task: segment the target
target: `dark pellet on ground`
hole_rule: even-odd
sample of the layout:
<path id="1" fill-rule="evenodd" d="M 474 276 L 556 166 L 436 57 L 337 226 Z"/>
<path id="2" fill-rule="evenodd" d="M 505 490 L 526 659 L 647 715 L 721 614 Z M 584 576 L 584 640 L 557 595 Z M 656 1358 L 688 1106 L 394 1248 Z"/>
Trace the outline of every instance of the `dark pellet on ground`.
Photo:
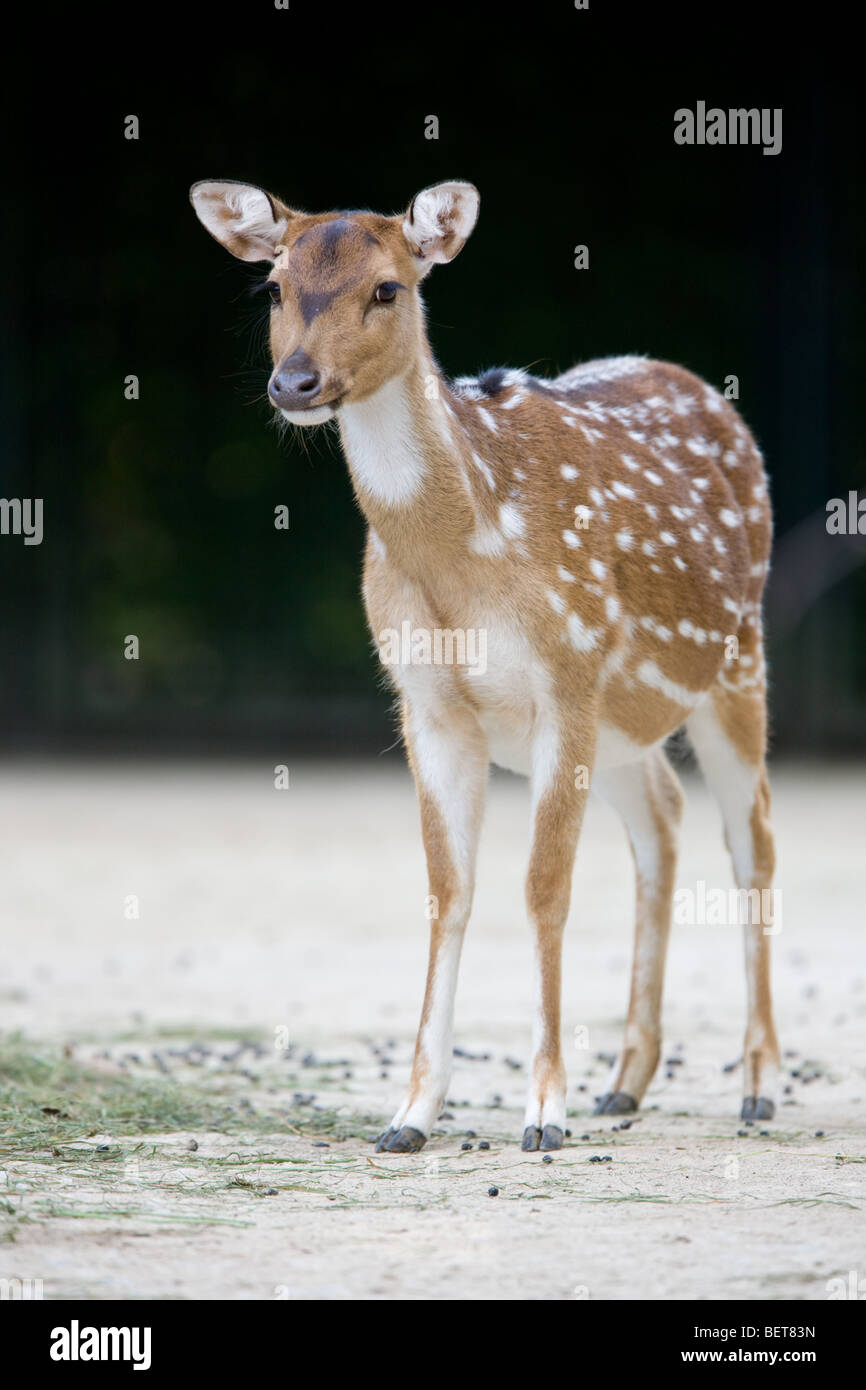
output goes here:
<path id="1" fill-rule="evenodd" d="M 824 1137 L 825 1131 L 821 1130 L 815 1131 L 814 1137 L 821 1138 L 819 1137 Z"/>
<path id="2" fill-rule="evenodd" d="M 461 1144 L 461 1151 L 467 1151 L 472 1150 L 473 1146 L 471 1142 L 465 1142 Z"/>
<path id="3" fill-rule="evenodd" d="M 495 1197 L 499 1195 L 499 1190 L 496 1186 L 492 1186 L 488 1188 L 488 1196 Z"/>
<path id="4" fill-rule="evenodd" d="M 453 1114 L 447 1111 L 443 1111 L 438 1117 L 438 1121 L 449 1120 L 453 1120 L 454 1118 Z"/>
<path id="5" fill-rule="evenodd" d="M 744 1129 L 737 1130 L 738 1137 L 748 1137 L 748 1130 Z"/>
<path id="6" fill-rule="evenodd" d="M 572 1136 L 572 1132 L 570 1129 L 566 1129 L 564 1132 L 566 1138 L 571 1138 Z"/>
<path id="7" fill-rule="evenodd" d="M 468 1129 L 465 1133 L 466 1138 L 473 1139 L 477 1138 L 476 1132 Z"/>
<path id="8" fill-rule="evenodd" d="M 621 1121 L 619 1128 L 621 1130 L 627 1130 L 631 1127 L 633 1122 L 631 1120 Z"/>
<path id="9" fill-rule="evenodd" d="M 489 1141 L 483 1140 L 478 1143 L 479 1150 L 490 1150 L 490 1145 Z"/>
<path id="10" fill-rule="evenodd" d="M 278 1195 L 278 1190 L 272 1187 L 265 1190 L 265 1195 Z"/>
<path id="11" fill-rule="evenodd" d="M 551 1164 L 553 1161 L 552 1155 L 548 1154 L 545 1154 L 542 1159 L 542 1162 L 546 1164 Z"/>
<path id="12" fill-rule="evenodd" d="M 760 1136 L 764 1137 L 769 1136 L 770 1132 L 770 1131 L 765 1129 L 760 1131 L 759 1132 Z"/>
<path id="13" fill-rule="evenodd" d="M 199 1146 L 198 1142 L 193 1138 L 191 1138 L 186 1145 L 187 1150 L 194 1152 L 198 1150 Z"/>
<path id="14" fill-rule="evenodd" d="M 586 1092 L 587 1088 L 586 1083 L 579 1083 L 576 1088 L 578 1092 Z"/>
<path id="15" fill-rule="evenodd" d="M 330 1147 L 330 1144 L 326 1141 L 314 1141 L 312 1145 L 314 1147 Z"/>
<path id="16" fill-rule="evenodd" d="M 587 1133 L 580 1135 L 581 1140 L 583 1141 L 587 1141 L 590 1139 L 590 1135 Z"/>

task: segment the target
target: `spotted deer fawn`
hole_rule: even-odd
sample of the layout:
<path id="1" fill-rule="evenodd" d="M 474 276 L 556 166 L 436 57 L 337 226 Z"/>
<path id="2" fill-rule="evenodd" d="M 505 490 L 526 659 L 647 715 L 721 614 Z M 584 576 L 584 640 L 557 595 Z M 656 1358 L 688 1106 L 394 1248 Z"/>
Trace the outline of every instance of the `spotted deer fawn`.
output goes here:
<path id="1" fill-rule="evenodd" d="M 473 895 L 476 854 L 490 762 L 530 776 L 533 825 L 525 898 L 534 936 L 535 1007 L 524 1150 L 561 1148 L 566 1121 L 566 1077 L 561 1048 L 561 950 L 576 849 L 590 787 L 619 812 L 630 840 L 636 871 L 636 938 L 624 1045 L 596 1113 L 615 1116 L 637 1109 L 660 1059 L 663 982 L 683 794 L 662 748 L 666 739 L 683 725 L 721 810 L 741 903 L 747 984 L 743 1118 L 771 1117 L 779 1057 L 771 1004 L 768 932 L 753 907 L 767 897 L 775 864 L 765 760 L 766 714 L 761 605 L 771 543 L 771 515 L 761 453 L 734 408 L 713 388 L 680 367 L 632 356 L 591 361 L 550 380 L 496 368 L 475 379 L 446 380 L 431 355 L 419 286 L 433 265 L 454 259 L 476 225 L 480 195 L 470 183 L 448 182 L 420 191 L 403 216 L 358 211 L 307 215 L 244 183 L 204 181 L 192 186 L 191 201 L 205 228 L 240 260 L 270 262 L 271 405 L 300 427 L 336 420 L 357 500 L 368 523 L 363 590 L 371 632 L 485 632 L 486 668 L 408 658 L 392 667 L 418 800 L 433 904 L 426 989 L 409 1088 L 376 1149 L 412 1153 L 424 1146 L 446 1097 L 452 1054 L 453 1003 L 462 943 Z"/>

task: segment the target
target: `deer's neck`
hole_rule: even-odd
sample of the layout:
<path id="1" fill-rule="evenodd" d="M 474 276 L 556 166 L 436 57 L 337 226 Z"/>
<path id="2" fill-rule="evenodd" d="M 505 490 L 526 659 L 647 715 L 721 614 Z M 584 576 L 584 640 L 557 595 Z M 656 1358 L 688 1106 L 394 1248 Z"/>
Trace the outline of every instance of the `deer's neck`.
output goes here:
<path id="1" fill-rule="evenodd" d="M 464 548 L 477 522 L 477 509 L 463 463 L 467 443 L 455 413 L 448 408 L 447 386 L 430 355 L 420 355 L 401 376 L 392 379 L 374 395 L 359 403 L 347 403 L 340 412 L 339 421 L 343 448 L 361 509 L 391 554 L 416 571 L 430 551 Z"/>

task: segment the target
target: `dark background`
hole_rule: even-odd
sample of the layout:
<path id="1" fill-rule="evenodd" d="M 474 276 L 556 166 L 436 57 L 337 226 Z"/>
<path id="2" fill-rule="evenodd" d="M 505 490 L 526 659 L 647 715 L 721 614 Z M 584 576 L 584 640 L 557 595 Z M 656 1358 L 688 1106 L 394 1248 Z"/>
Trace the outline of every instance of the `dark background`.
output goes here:
<path id="1" fill-rule="evenodd" d="M 866 747 L 866 543 L 826 535 L 825 502 L 864 485 L 864 172 L 860 83 L 842 61 L 853 41 L 831 7 L 809 12 L 809 29 L 786 7 L 717 8 L 544 4 L 527 7 L 336 8 L 293 0 L 287 13 L 262 2 L 225 12 L 203 5 L 77 13 L 41 7 L 6 58 L 0 497 L 44 497 L 43 545 L 0 535 L 0 739 L 5 750 L 255 750 L 378 752 L 393 741 L 390 699 L 379 682 L 358 593 L 364 531 L 335 436 L 319 431 L 280 443 L 263 393 L 267 378 L 265 268 L 235 262 L 199 226 L 188 203 L 188 185 L 204 176 L 255 181 L 305 210 L 362 207 L 396 213 L 419 188 L 446 177 L 473 180 L 483 195 L 479 226 L 456 263 L 435 269 L 425 289 L 433 348 L 446 371 L 463 375 L 501 362 L 551 374 L 596 355 L 638 352 L 679 361 L 718 385 L 737 374 L 741 409 L 768 459 L 779 539 L 767 606 L 777 747 L 826 753 Z M 783 107 L 783 153 L 770 158 L 755 147 L 679 147 L 673 141 L 673 111 L 703 100 L 713 107 Z M 141 660 L 123 660 L 125 634 L 140 636 Z M 290 506 L 290 532 L 273 529 L 275 504 Z M 124 400 L 126 374 L 140 376 L 141 400 Z M 141 139 L 124 140 L 124 116 L 139 115 Z M 589 245 L 590 270 L 572 268 L 576 244 Z M 439 141 L 423 138 L 428 114 L 440 118 Z"/>

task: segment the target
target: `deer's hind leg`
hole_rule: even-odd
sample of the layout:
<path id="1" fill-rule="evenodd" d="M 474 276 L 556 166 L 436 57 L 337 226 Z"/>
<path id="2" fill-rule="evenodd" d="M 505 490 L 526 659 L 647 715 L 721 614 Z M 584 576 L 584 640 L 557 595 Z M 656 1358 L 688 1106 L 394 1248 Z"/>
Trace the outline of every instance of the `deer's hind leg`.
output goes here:
<path id="1" fill-rule="evenodd" d="M 765 764 L 766 710 L 759 639 L 747 633 L 741 640 L 740 662 L 745 654 L 751 658 L 735 677 L 722 674 L 705 703 L 689 717 L 686 727 L 708 785 L 719 802 L 739 893 L 738 911 L 744 934 L 747 993 L 747 1021 L 744 1050 L 744 1096 L 741 1114 L 743 1119 L 768 1119 L 774 1115 L 779 1071 L 779 1051 L 773 1015 L 770 978 L 770 938 L 781 925 L 773 922 L 772 886 L 775 863 L 774 842 L 769 818 L 770 793 Z"/>
<path id="2" fill-rule="evenodd" d="M 657 748 L 642 761 L 596 773 L 592 788 L 620 814 L 628 834 L 635 863 L 637 906 L 630 999 L 622 1053 L 616 1061 L 608 1088 L 597 1104 L 596 1114 L 622 1114 L 636 1110 L 656 1070 L 661 1050 L 661 1014 L 664 976 L 676 870 L 677 834 L 684 800 L 680 785 L 662 750 Z"/>

